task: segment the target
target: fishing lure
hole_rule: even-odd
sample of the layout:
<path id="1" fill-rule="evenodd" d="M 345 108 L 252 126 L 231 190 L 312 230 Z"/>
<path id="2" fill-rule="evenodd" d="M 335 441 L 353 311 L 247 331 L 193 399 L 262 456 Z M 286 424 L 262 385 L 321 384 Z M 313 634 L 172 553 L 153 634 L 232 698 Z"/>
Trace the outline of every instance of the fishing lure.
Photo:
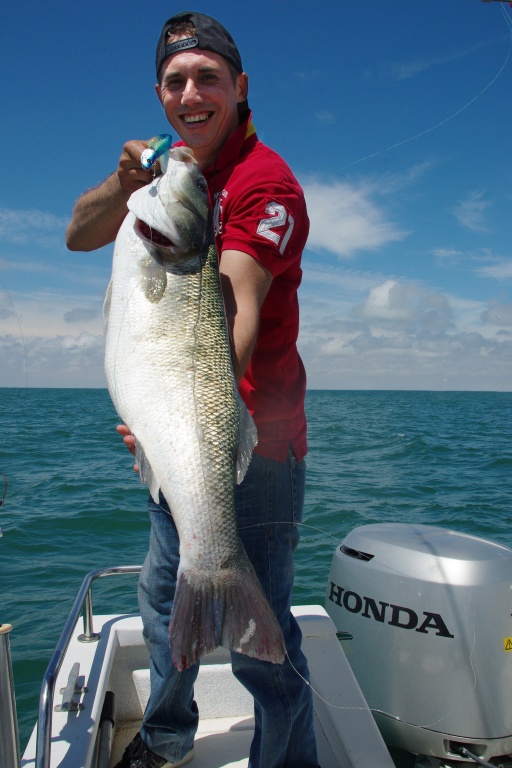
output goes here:
<path id="1" fill-rule="evenodd" d="M 163 155 L 171 146 L 171 136 L 168 134 L 162 134 L 151 139 L 148 143 L 148 147 L 141 153 L 141 164 L 144 169 L 148 170 L 153 166 L 157 159 Z"/>

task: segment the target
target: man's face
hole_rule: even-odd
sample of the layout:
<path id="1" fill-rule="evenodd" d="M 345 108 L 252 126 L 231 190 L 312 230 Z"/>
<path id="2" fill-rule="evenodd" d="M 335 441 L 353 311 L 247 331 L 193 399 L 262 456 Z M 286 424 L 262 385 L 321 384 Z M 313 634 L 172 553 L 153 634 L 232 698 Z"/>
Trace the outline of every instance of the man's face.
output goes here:
<path id="1" fill-rule="evenodd" d="M 237 128 L 239 123 L 237 105 L 247 97 L 247 77 L 244 73 L 234 78 L 229 65 L 223 57 L 212 52 L 194 49 L 173 54 L 163 65 L 160 81 L 155 87 L 169 122 L 187 146 L 191 148 L 201 168 L 211 163 L 231 133 Z"/>

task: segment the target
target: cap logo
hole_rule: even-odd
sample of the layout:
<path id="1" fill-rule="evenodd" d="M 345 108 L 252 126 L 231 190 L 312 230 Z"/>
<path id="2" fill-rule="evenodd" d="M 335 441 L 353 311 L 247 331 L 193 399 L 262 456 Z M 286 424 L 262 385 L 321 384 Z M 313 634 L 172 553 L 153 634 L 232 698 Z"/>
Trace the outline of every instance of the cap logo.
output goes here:
<path id="1" fill-rule="evenodd" d="M 197 37 L 190 37 L 192 38 L 181 39 L 169 44 L 165 48 L 165 56 L 166 58 L 179 51 L 180 51 L 196 47 L 199 45 L 199 41 Z"/>

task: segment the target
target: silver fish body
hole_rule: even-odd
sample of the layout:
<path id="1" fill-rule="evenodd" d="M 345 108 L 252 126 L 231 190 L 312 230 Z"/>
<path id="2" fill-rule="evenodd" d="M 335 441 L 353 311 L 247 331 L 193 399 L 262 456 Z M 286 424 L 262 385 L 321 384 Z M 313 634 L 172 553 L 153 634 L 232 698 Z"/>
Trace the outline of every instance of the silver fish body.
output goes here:
<path id="1" fill-rule="evenodd" d="M 165 173 L 130 197 L 129 212 L 116 239 L 111 283 L 105 302 L 106 345 L 105 368 L 109 390 L 117 412 L 135 436 L 141 478 L 147 481 L 153 499 L 158 500 L 160 491 L 170 505 L 180 538 L 180 566 L 169 630 L 173 659 L 178 669 L 185 669 L 219 644 L 265 661 L 284 662 L 283 635 L 238 537 L 234 498 L 234 482 L 242 480 L 256 442 L 256 429 L 238 393 L 234 377 L 215 248 L 207 245 L 208 203 L 206 185 L 198 167 L 187 150 L 172 150 Z"/>

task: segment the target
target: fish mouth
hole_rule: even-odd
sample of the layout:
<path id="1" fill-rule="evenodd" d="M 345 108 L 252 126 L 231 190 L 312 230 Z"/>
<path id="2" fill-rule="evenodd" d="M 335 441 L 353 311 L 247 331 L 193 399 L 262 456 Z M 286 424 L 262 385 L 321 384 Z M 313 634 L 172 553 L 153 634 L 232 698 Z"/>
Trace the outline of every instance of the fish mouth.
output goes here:
<path id="1" fill-rule="evenodd" d="M 175 248 L 176 244 L 160 232 L 140 219 L 136 219 L 136 230 L 140 235 L 141 237 L 155 245 L 166 248 Z"/>

